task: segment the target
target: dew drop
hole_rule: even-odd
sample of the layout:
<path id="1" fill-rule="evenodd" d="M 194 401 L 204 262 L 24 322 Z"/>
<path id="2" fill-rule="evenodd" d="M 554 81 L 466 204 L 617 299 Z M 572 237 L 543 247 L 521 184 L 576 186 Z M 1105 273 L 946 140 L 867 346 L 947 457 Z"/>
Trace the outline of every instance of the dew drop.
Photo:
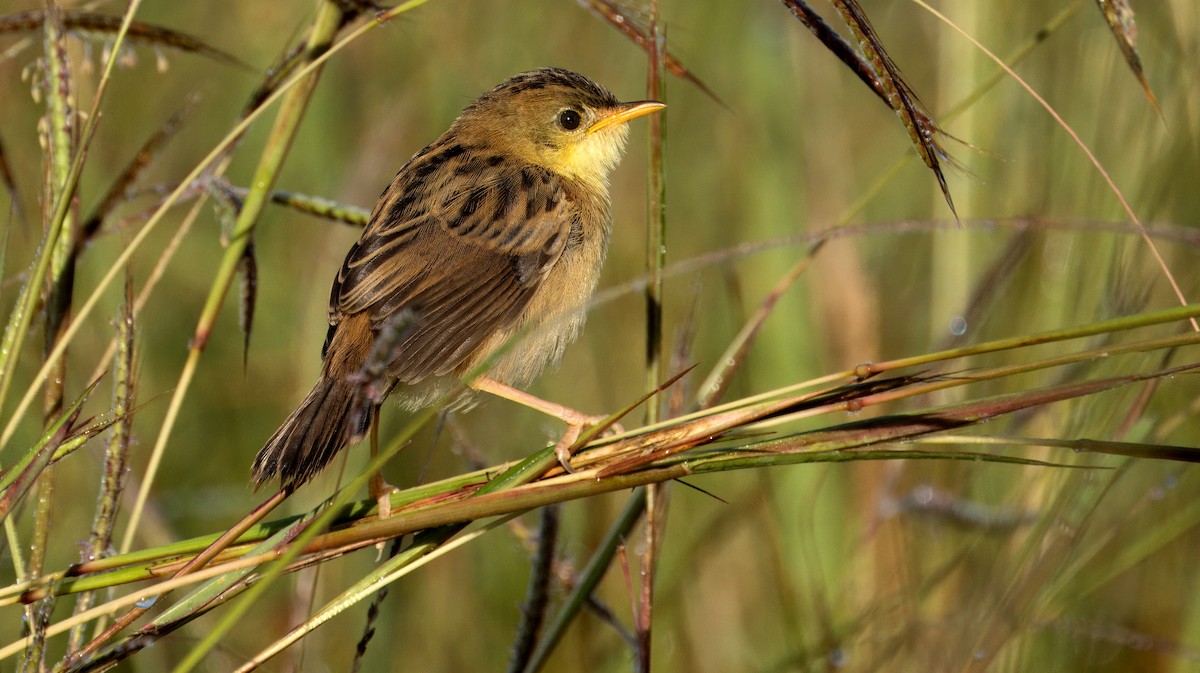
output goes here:
<path id="1" fill-rule="evenodd" d="M 948 327 L 951 334 L 955 336 L 963 336 L 967 330 L 968 326 L 966 319 L 961 316 L 955 316 L 950 319 Z"/>
<path id="2" fill-rule="evenodd" d="M 914 500 L 920 505 L 927 506 L 933 502 L 934 496 L 934 492 L 932 487 L 928 485 L 923 485 L 915 489 L 913 495 Z"/>
<path id="3" fill-rule="evenodd" d="M 148 609 L 154 606 L 158 599 L 158 595 L 153 595 L 155 596 L 146 597 L 139 600 L 135 603 L 136 607 L 143 609 Z"/>

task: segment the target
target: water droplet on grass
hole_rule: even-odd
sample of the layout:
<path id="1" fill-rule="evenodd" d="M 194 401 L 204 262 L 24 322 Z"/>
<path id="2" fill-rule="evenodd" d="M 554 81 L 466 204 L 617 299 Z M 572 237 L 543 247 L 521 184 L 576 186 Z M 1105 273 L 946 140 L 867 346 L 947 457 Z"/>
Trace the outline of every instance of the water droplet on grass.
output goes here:
<path id="1" fill-rule="evenodd" d="M 951 334 L 955 336 L 960 336 L 964 335 L 968 328 L 968 324 L 965 318 L 961 316 L 955 316 L 950 319 L 948 327 Z"/>

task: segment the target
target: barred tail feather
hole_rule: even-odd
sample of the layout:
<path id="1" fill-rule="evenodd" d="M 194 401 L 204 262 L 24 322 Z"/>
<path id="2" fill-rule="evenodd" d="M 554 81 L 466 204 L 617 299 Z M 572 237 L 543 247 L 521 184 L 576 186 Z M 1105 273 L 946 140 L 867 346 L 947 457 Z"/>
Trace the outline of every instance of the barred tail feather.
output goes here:
<path id="1" fill-rule="evenodd" d="M 317 475 L 351 440 L 356 438 L 368 427 L 372 412 L 372 406 L 356 401 L 359 387 L 339 377 L 324 374 L 304 400 L 265 444 L 254 461 L 252 476 L 257 485 L 278 477 L 283 487 L 295 488 Z"/>

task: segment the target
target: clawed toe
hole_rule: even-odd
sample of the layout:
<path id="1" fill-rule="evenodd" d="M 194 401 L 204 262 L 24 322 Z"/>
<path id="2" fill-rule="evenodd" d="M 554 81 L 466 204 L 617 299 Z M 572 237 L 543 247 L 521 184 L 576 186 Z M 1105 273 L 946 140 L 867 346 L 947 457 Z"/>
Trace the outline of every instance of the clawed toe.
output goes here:
<path id="1" fill-rule="evenodd" d="M 371 479 L 368 486 L 369 494 L 377 502 L 378 516 L 381 519 L 388 518 L 391 514 L 391 496 L 400 490 L 386 481 L 380 473 L 376 473 Z"/>
<path id="2" fill-rule="evenodd" d="M 571 450 L 578 439 L 582 431 L 582 426 L 571 424 L 555 445 L 554 451 L 559 463 L 565 472 L 574 474 L 575 470 L 570 466 L 570 461 L 572 457 Z"/>
<path id="3" fill-rule="evenodd" d="M 572 457 L 571 451 L 584 431 L 606 422 L 609 417 L 600 415 L 594 416 L 573 412 L 570 418 L 563 418 L 568 424 L 567 429 L 555 444 L 554 450 L 559 463 L 566 472 L 571 473 L 576 472 L 569 464 Z M 620 434 L 625 431 L 620 424 L 612 423 L 603 432 L 604 436 Z"/>

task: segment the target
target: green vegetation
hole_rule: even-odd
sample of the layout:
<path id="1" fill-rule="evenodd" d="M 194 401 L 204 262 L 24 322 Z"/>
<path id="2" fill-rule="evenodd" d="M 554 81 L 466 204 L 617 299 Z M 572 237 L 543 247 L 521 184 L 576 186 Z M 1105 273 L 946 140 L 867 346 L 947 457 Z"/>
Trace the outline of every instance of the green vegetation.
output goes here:
<path id="1" fill-rule="evenodd" d="M 519 71 L 552 64 L 583 72 L 628 101 L 645 96 L 650 57 L 613 19 L 647 30 L 652 5 L 625 2 L 595 14 L 573 2 L 412 1 L 381 17 L 364 2 L 144 3 L 125 32 L 122 5 L 0 9 L 0 247 L 0 516 L 0 671 L 85 670 L 74 653 L 123 616 L 132 623 L 88 652 L 128 670 L 237 670 L 253 657 L 272 655 L 268 670 L 497 671 L 510 659 L 535 567 L 548 583 L 543 639 L 526 643 L 548 670 L 629 671 L 651 628 L 654 671 L 1190 671 L 1200 658 L 1200 592 L 1189 576 L 1200 540 L 1196 461 L 1200 292 L 1200 86 L 1200 9 L 1185 0 L 1138 5 L 1138 46 L 1151 100 L 1095 3 L 949 3 L 950 19 L 1014 68 L 1094 155 L 1131 210 L 1062 123 L 967 39 L 916 4 L 867 5 L 879 39 L 937 122 L 954 214 L 899 119 L 780 3 L 663 0 L 659 20 L 670 53 L 695 79 L 666 76 L 662 367 L 646 372 L 645 323 L 655 146 L 639 126 L 613 183 L 614 239 L 586 332 L 532 392 L 588 413 L 625 413 L 618 436 L 584 436 L 574 475 L 559 474 L 550 448 L 562 424 L 497 398 L 448 417 L 385 406 L 379 435 L 395 516 L 378 519 L 364 485 L 374 471 L 364 445 L 261 518 L 245 518 L 274 495 L 250 489 L 250 460 L 316 378 L 330 282 L 365 215 L 397 169 L 481 92 Z M 167 578 L 228 530 L 231 540 L 155 599 Z M 538 552 L 536 539 L 555 519 L 533 511 L 559 501 L 555 556 Z M 91 606 L 83 628 L 61 634 L 58 627 Z M 649 541 L 641 499 L 649 496 L 654 543 Z M 360 659 L 354 645 L 370 628 L 375 634 Z M 573 589 L 600 580 L 591 599 Z"/>

